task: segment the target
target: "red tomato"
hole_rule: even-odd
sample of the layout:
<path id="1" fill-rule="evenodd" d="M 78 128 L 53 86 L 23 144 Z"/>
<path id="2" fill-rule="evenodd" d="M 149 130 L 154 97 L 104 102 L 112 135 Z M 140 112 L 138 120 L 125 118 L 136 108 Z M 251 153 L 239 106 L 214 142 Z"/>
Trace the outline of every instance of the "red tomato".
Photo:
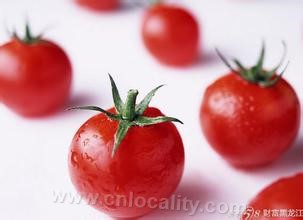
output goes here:
<path id="1" fill-rule="evenodd" d="M 184 65 L 192 63 L 197 57 L 199 53 L 199 29 L 197 21 L 189 12 L 184 9 L 179 7 L 161 4 L 158 4 L 150 8 L 149 8 L 144 18 L 142 30 L 143 41 L 146 47 L 154 57 L 155 57 L 162 63 L 170 65 Z"/>
<path id="2" fill-rule="evenodd" d="M 101 113 L 91 118 L 81 126 L 75 135 L 71 145 L 69 157 L 69 168 L 72 181 L 76 188 L 81 194 L 90 195 L 98 195 L 98 202 L 91 205 L 113 217 L 128 218 L 139 217 L 151 211 L 161 198 L 168 198 L 174 192 L 180 181 L 183 172 L 184 164 L 184 152 L 182 140 L 174 124 L 170 122 L 155 124 L 135 126 L 131 126 L 121 142 L 118 149 L 114 155 L 113 154 L 121 128 L 123 123 L 133 123 L 141 117 L 140 114 L 136 114 L 137 119 L 133 119 L 125 118 L 118 113 L 118 118 L 113 120 L 103 113 Z M 146 109 L 143 114 L 144 117 L 155 118 L 163 117 L 163 115 L 157 108 L 151 108 L 146 105 Z M 111 114 L 117 114 L 116 109 L 112 108 L 107 111 Z M 119 197 L 125 198 L 125 200 L 119 202 Z M 140 204 L 136 204 L 136 200 L 141 200 Z M 90 109 L 99 107 L 86 107 Z M 127 201 L 125 205 L 123 201 Z"/>
<path id="3" fill-rule="evenodd" d="M 247 213 L 243 213 L 242 219 L 267 220 L 298 220 L 302 219 L 303 215 L 303 210 L 302 212 L 303 204 L 303 199 L 302 201 L 303 193 L 303 174 L 299 174 L 292 177 L 284 178 L 279 180 L 267 187 L 261 192 L 252 200 L 248 206 L 249 208 L 255 212 L 249 217 Z M 278 216 L 275 216 L 274 211 L 278 209 Z M 281 214 L 284 212 L 280 210 L 286 210 L 286 216 Z"/>
<path id="4" fill-rule="evenodd" d="M 40 39 L 28 39 L 28 43 L 23 40 L 15 38 L 0 47 L 0 100 L 6 105 L 18 114 L 25 116 L 38 116 L 47 114 L 56 110 L 63 105 L 68 98 L 70 93 L 71 81 L 72 76 L 71 64 L 65 52 L 58 46 L 52 42 Z"/>
<path id="5" fill-rule="evenodd" d="M 120 0 L 76 0 L 76 2 L 80 5 L 90 9 L 93 10 L 101 11 L 105 10 L 113 10 L 119 7 L 120 3 Z"/>
<path id="6" fill-rule="evenodd" d="M 288 149 L 294 140 L 298 132 L 300 121 L 300 106 L 298 98 L 292 87 L 283 79 L 275 75 L 276 68 L 272 71 L 264 71 L 262 68 L 263 58 L 261 58 L 261 66 L 255 66 L 251 69 L 246 69 L 240 64 L 242 69 L 236 70 L 220 78 L 210 85 L 205 92 L 200 112 L 201 125 L 205 135 L 211 146 L 224 158 L 230 163 L 236 166 L 243 167 L 249 167 L 263 165 L 267 164 L 277 159 L 282 153 Z"/>

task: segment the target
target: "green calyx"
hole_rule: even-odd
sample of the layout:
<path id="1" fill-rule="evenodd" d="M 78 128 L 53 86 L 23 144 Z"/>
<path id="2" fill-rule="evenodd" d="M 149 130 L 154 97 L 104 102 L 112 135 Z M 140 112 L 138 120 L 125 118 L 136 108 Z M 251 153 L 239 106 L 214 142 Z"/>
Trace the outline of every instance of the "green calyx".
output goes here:
<path id="1" fill-rule="evenodd" d="M 119 122 L 118 128 L 116 134 L 115 133 L 114 147 L 112 151 L 112 158 L 119 148 L 122 141 L 125 137 L 130 128 L 134 126 L 138 126 L 142 127 L 167 122 L 178 122 L 184 124 L 179 120 L 172 117 L 161 116 L 155 117 L 151 117 L 143 116 L 143 114 L 148 107 L 151 100 L 159 88 L 161 88 L 163 85 L 157 87 L 148 93 L 142 101 L 138 104 L 136 104 L 136 100 L 138 95 L 138 90 L 129 90 L 127 97 L 124 103 L 121 98 L 118 89 L 113 79 L 109 74 L 110 82 L 111 80 L 112 94 L 113 98 L 115 107 L 117 113 L 115 114 L 111 113 L 99 107 L 93 106 L 74 107 L 69 109 L 70 110 L 74 109 L 91 110 L 98 111 L 104 114 L 111 119 Z"/>
<path id="2" fill-rule="evenodd" d="M 22 42 L 26 44 L 32 44 L 37 42 L 41 40 L 41 35 L 35 36 L 34 36 L 31 31 L 30 26 L 28 23 L 26 23 L 25 28 L 25 35 L 24 37 L 20 37 L 15 30 L 14 32 L 13 30 L 12 36 Z"/>
<path id="3" fill-rule="evenodd" d="M 247 81 L 251 83 L 257 84 L 262 87 L 270 87 L 274 85 L 279 81 L 286 70 L 288 65 L 288 62 L 285 68 L 278 75 L 277 72 L 279 68 L 280 68 L 284 61 L 286 56 L 286 51 L 287 51 L 285 42 L 283 42 L 283 48 L 284 50 L 282 58 L 277 66 L 273 68 L 274 69 L 268 71 L 263 68 L 265 56 L 265 44 L 263 43 L 261 51 L 258 59 L 256 65 L 255 65 L 250 68 L 248 68 L 244 67 L 240 61 L 236 59 L 233 59 L 234 65 L 235 63 L 236 68 L 233 68 L 232 66 L 227 60 L 220 52 L 217 48 L 216 51 L 218 55 L 228 68 L 233 72 L 237 74 Z"/>

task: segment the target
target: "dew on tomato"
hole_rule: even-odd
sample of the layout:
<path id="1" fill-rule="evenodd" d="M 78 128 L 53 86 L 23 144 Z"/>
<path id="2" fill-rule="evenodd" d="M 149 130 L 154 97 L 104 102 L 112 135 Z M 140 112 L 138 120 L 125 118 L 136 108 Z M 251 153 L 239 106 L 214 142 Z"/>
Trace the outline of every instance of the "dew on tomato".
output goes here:
<path id="1" fill-rule="evenodd" d="M 161 198 L 168 198 L 174 191 L 178 185 L 182 176 L 184 167 L 184 150 L 181 136 L 172 121 L 180 121 L 174 118 L 164 116 L 158 108 L 147 107 L 151 98 L 159 87 L 152 91 L 144 100 L 141 104 L 136 105 L 135 99 L 137 94 L 135 90 L 130 90 L 126 103 L 122 103 L 115 89 L 115 84 L 112 84 L 114 92 L 115 108 L 111 108 L 106 111 L 97 107 L 82 107 L 81 109 L 99 110 L 101 113 L 91 118 L 82 125 L 76 133 L 72 141 L 68 162 L 72 182 L 78 191 L 82 193 L 100 195 L 100 201 L 96 204 L 91 204 L 97 209 L 113 217 L 126 218 L 132 218 L 142 216 L 154 209 L 146 204 L 142 207 L 137 205 L 132 204 L 121 205 L 118 201 L 110 203 L 106 200 L 106 196 L 110 195 L 113 199 L 122 197 L 133 203 L 136 199 L 140 198 L 146 201 L 151 198 L 155 199 L 157 204 Z M 125 128 L 127 132 L 122 132 Z"/>
<path id="2" fill-rule="evenodd" d="M 280 157 L 286 150 L 290 148 L 298 133 L 300 122 L 300 107 L 299 100 L 292 86 L 284 79 L 276 74 L 276 68 L 272 71 L 266 71 L 262 68 L 264 56 L 264 49 L 263 49 L 257 65 L 249 69 L 245 69 L 237 60 L 238 69 L 231 72 L 219 78 L 206 89 L 201 106 L 200 113 L 201 126 L 206 138 L 210 144 L 212 148 L 231 164 L 238 167 L 253 167 L 265 165 L 274 161 Z M 227 62 L 224 57 L 222 61 Z M 231 67 L 229 63 L 226 64 Z"/>

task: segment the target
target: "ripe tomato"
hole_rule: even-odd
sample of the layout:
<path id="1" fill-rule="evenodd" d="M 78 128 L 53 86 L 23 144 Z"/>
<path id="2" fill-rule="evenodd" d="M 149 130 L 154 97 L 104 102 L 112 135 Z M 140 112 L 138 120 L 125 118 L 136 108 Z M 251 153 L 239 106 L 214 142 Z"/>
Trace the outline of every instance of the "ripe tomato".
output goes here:
<path id="1" fill-rule="evenodd" d="M 70 92 L 72 73 L 70 61 L 64 51 L 58 46 L 50 41 L 44 40 L 39 37 L 33 37 L 30 32 L 27 26 L 27 35 L 23 40 L 16 36 L 9 42 L 0 47 L 0 100 L 6 105 L 18 114 L 25 116 L 38 116 L 46 114 L 58 109 L 68 99 Z"/>
<path id="2" fill-rule="evenodd" d="M 288 149 L 294 140 L 298 132 L 300 120 L 300 106 L 298 98 L 292 87 L 280 76 L 275 75 L 277 68 L 272 71 L 265 71 L 262 66 L 264 57 L 264 47 L 263 49 L 258 64 L 250 69 L 246 69 L 236 60 L 240 70 L 234 70 L 230 73 L 220 78 L 210 85 L 205 92 L 200 112 L 201 125 L 205 135 L 211 146 L 224 158 L 230 163 L 236 166 L 243 167 L 248 167 L 264 165 L 277 159 L 284 151 Z"/>
<path id="3" fill-rule="evenodd" d="M 120 0 L 76 0 L 77 3 L 82 6 L 92 10 L 100 11 L 113 10 L 119 7 L 120 3 Z"/>
<path id="4" fill-rule="evenodd" d="M 252 200 L 248 206 L 249 208 L 254 211 L 250 217 L 245 211 L 243 214 L 242 219 L 267 220 L 298 220 L 302 219 L 303 215 L 302 209 L 303 207 L 303 199 L 302 201 L 303 193 L 303 187 L 302 189 L 303 181 L 303 174 L 298 174 L 298 175 L 286 178 L 282 178 L 264 189 Z M 281 214 L 284 212 L 280 210 L 286 210 L 286 214 Z M 277 215 L 273 212 L 278 210 Z"/>
<path id="5" fill-rule="evenodd" d="M 157 4 L 149 8 L 144 18 L 142 29 L 143 40 L 146 47 L 154 57 L 155 57 L 162 63 L 170 65 L 184 65 L 192 63 L 197 58 L 199 51 L 199 29 L 197 21 L 189 12 L 184 9 L 179 7 L 161 4 Z"/>
<path id="6" fill-rule="evenodd" d="M 70 152 L 68 160 L 70 173 L 72 181 L 78 191 L 83 195 L 93 195 L 98 197 L 98 202 L 91 205 L 113 217 L 126 218 L 131 218 L 141 216 L 147 213 L 153 209 L 161 199 L 170 197 L 178 185 L 182 176 L 184 165 L 184 152 L 182 140 L 175 126 L 171 121 L 178 121 L 177 119 L 166 117 L 156 108 L 147 107 L 150 100 L 158 88 L 150 93 L 140 104 L 135 106 L 135 102 L 137 91 L 131 90 L 125 105 L 117 96 L 118 92 L 113 92 L 115 103 L 115 107 L 106 111 L 99 108 L 90 106 L 81 108 L 101 111 L 102 113 L 91 118 L 81 126 L 72 140 Z M 116 88 L 114 84 L 112 88 Z"/>

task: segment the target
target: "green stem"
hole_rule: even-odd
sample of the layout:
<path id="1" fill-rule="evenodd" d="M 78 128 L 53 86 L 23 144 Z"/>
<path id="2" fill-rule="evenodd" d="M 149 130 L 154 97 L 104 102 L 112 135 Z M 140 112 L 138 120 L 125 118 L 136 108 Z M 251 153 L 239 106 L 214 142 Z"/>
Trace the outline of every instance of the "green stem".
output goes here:
<path id="1" fill-rule="evenodd" d="M 112 151 L 112 158 L 115 155 L 127 133 L 131 127 L 136 126 L 144 127 L 145 126 L 155 125 L 160 123 L 171 122 L 178 122 L 184 124 L 179 120 L 172 117 L 161 116 L 155 117 L 151 117 L 143 116 L 144 112 L 147 108 L 152 98 L 155 94 L 158 89 L 162 87 L 162 85 L 157 87 L 148 93 L 142 101 L 136 106 L 136 101 L 138 94 L 138 90 L 129 90 L 125 103 L 122 101 L 115 83 L 111 76 L 109 75 L 112 87 L 112 92 L 115 105 L 117 112 L 116 114 L 107 111 L 101 108 L 96 106 L 92 106 L 76 107 L 69 109 L 78 109 L 91 110 L 98 111 L 104 114 L 109 118 L 118 122 L 118 127 L 114 139 L 114 145 Z"/>
<path id="2" fill-rule="evenodd" d="M 237 67 L 237 69 L 233 68 L 224 56 L 216 49 L 216 50 L 218 54 L 221 59 L 231 71 L 237 74 L 243 78 L 245 80 L 252 83 L 258 84 L 259 86 L 266 87 L 274 86 L 281 78 L 284 72 L 285 72 L 285 68 L 280 74 L 276 73 L 276 71 L 280 68 L 283 63 L 285 57 L 286 51 L 286 47 L 285 42 L 282 42 L 284 51 L 283 54 L 282 59 L 279 63 L 278 66 L 273 69 L 269 71 L 264 70 L 263 66 L 265 57 L 265 43 L 262 44 L 262 47 L 259 58 L 256 65 L 252 66 L 251 68 L 247 68 L 245 67 L 236 59 L 233 60 L 235 64 Z"/>
<path id="3" fill-rule="evenodd" d="M 29 45 L 30 44 L 36 43 L 37 42 L 41 40 L 41 35 L 35 36 L 33 35 L 30 28 L 30 25 L 27 23 L 26 22 L 25 29 L 24 37 L 19 37 L 17 33 L 16 32 L 15 30 L 12 34 L 13 38 L 14 37 L 20 41 L 24 43 Z"/>
<path id="4" fill-rule="evenodd" d="M 122 113 L 122 117 L 124 120 L 133 121 L 136 116 L 136 110 L 135 112 L 136 106 L 136 101 L 138 94 L 138 90 L 129 90 L 125 104 L 124 109 Z"/>

